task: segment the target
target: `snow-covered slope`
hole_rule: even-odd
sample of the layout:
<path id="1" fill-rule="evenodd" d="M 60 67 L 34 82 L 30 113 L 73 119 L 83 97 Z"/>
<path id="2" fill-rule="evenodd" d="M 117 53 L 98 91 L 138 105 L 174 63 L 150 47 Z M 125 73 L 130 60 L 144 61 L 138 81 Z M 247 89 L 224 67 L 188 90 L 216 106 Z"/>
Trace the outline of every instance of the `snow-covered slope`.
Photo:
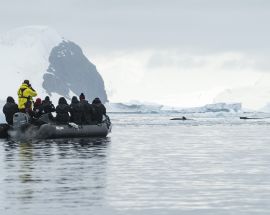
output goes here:
<path id="1" fill-rule="evenodd" d="M 17 100 L 17 91 L 24 79 L 29 79 L 33 87 L 38 93 L 38 97 L 44 98 L 47 94 L 51 95 L 53 101 L 57 102 L 59 97 L 62 96 L 69 98 L 73 95 L 78 95 L 83 91 L 89 100 L 99 96 L 103 101 L 107 101 L 107 97 L 103 80 L 97 71 L 95 66 L 84 56 L 80 47 L 74 43 L 63 39 L 55 30 L 45 26 L 29 26 L 16 29 L 0 35 L 0 69 L 1 77 L 0 81 L 1 87 L 0 96 L 0 100 L 5 100 L 7 96 L 12 96 Z M 51 78 L 46 78 L 49 73 Z M 94 91 L 94 95 L 89 93 Z"/>
<path id="2" fill-rule="evenodd" d="M 16 98 L 18 88 L 24 79 L 29 79 L 34 87 L 38 92 L 40 96 L 45 95 L 45 91 L 42 89 L 43 75 L 47 69 L 49 65 L 48 58 L 53 47 L 58 44 L 62 41 L 61 37 L 53 30 L 47 27 L 42 27 L 36 26 L 34 27 L 29 27 L 19 28 L 6 33 L 0 36 L 0 61 L 1 77 L 0 82 L 2 89 L 6 89 L 0 91 L 0 98 L 3 99 L 10 95 Z"/>
<path id="3" fill-rule="evenodd" d="M 227 89 L 220 93 L 214 98 L 214 102 L 224 102 L 229 103 L 240 102 L 242 103 L 244 108 L 246 108 L 254 110 L 265 110 L 265 106 L 267 106 L 270 102 L 270 76 L 268 73 L 264 73 L 259 80 L 255 81 L 253 85 L 244 87 L 240 87 L 231 89 Z"/>
<path id="4" fill-rule="evenodd" d="M 216 102 L 239 102 L 243 103 L 244 107 L 247 108 L 255 110 L 259 110 L 265 106 L 270 100 L 270 88 L 258 87 L 241 87 L 243 88 L 229 89 L 228 89 L 218 95 L 217 96 L 214 100 Z"/>

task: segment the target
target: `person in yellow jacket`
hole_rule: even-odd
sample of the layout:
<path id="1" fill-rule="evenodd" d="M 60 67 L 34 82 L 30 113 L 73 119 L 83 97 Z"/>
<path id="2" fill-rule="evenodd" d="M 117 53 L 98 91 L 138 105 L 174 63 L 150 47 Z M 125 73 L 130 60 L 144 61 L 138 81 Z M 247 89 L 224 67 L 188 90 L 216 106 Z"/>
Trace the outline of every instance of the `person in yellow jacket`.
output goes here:
<path id="1" fill-rule="evenodd" d="M 25 112 L 26 104 L 26 103 L 30 103 L 31 105 L 30 109 L 31 108 L 32 110 L 33 97 L 37 96 L 37 94 L 35 90 L 34 90 L 29 82 L 29 80 L 24 80 L 24 81 L 20 87 L 18 91 L 18 108 L 21 112 Z"/>

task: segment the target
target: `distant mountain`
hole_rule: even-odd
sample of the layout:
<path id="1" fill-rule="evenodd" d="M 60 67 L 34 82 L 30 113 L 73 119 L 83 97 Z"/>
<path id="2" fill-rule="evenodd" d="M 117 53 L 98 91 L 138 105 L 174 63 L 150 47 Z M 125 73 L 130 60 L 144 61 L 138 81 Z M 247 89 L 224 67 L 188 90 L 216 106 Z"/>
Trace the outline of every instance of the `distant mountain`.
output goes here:
<path id="1" fill-rule="evenodd" d="M 91 100 L 96 97 L 100 97 L 103 102 L 108 101 L 103 80 L 96 68 L 84 55 L 81 48 L 73 42 L 64 39 L 54 30 L 45 26 L 29 26 L 16 29 L 0 35 L 0 71 L 1 77 L 0 82 L 2 89 L 0 92 L 0 100 L 6 100 L 6 96 L 12 96 L 17 99 L 17 91 L 23 80 L 28 78 L 38 93 L 38 97 L 44 98 L 46 95 L 50 95 L 53 101 L 57 102 L 59 97 L 63 96 L 69 99 L 74 95 L 79 96 L 82 91 L 87 99 Z"/>
<path id="2" fill-rule="evenodd" d="M 82 91 L 92 101 L 95 97 L 99 97 L 103 102 L 107 102 L 107 97 L 104 85 L 103 79 L 97 71 L 95 65 L 90 62 L 84 55 L 80 47 L 74 43 L 69 41 L 62 41 L 59 45 L 53 48 L 50 54 L 49 59 L 50 64 L 46 74 L 43 75 L 44 80 L 42 86 L 50 96 L 53 92 L 66 97 L 66 98 L 70 98 L 70 91 L 79 96 Z"/>

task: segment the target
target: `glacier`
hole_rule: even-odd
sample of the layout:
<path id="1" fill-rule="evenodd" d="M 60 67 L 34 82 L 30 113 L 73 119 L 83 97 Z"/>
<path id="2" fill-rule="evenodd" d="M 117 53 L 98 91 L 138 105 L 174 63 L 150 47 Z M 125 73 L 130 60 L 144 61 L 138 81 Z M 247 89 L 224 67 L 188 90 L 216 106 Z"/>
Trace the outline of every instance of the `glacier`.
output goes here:
<path id="1" fill-rule="evenodd" d="M 199 107 L 184 108 L 176 107 L 171 107 L 158 104 L 152 104 L 137 102 L 138 103 L 132 102 L 128 103 L 106 103 L 107 110 L 108 112 L 119 113 L 181 113 L 185 114 L 186 113 L 190 114 L 195 113 L 203 113 L 207 114 L 218 113 L 226 113 L 230 114 L 241 113 L 243 112 L 241 103 L 221 103 L 209 104 Z"/>

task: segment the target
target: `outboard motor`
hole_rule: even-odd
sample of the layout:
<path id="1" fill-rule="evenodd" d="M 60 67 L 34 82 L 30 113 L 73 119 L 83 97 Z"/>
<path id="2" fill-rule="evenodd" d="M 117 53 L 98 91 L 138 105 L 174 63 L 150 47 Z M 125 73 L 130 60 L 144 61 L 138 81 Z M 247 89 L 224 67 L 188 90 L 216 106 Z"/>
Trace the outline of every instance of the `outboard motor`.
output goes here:
<path id="1" fill-rule="evenodd" d="M 104 117 L 102 119 L 103 121 L 101 122 L 105 122 L 107 126 L 108 129 L 111 130 L 111 122 L 109 116 L 105 114 L 106 115 L 101 116 Z"/>
<path id="2" fill-rule="evenodd" d="M 13 116 L 13 128 L 21 128 L 29 124 L 29 116 L 27 114 L 20 112 L 16 113 Z"/>

